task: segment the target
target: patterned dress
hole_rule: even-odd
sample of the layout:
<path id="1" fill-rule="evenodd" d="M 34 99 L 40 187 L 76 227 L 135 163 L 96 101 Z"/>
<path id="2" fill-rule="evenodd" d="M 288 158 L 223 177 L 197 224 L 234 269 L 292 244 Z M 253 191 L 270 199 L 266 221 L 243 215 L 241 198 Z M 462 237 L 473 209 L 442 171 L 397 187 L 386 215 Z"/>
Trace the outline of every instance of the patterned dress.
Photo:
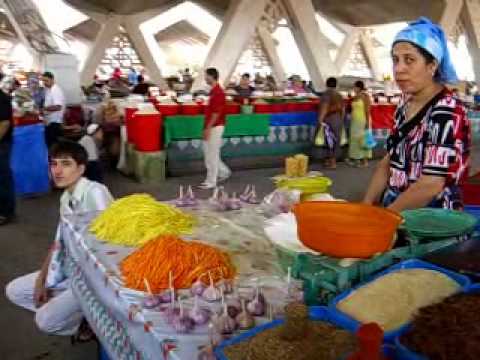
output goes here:
<path id="1" fill-rule="evenodd" d="M 423 175 L 445 177 L 445 188 L 432 202 L 429 207 L 456 209 L 462 208 L 462 199 L 458 184 L 468 175 L 471 139 L 471 128 L 465 106 L 446 88 L 435 97 L 408 122 L 406 115 L 407 103 L 404 99 L 399 105 L 395 114 L 395 125 L 392 133 L 387 142 L 387 149 L 390 156 L 390 175 L 388 185 L 383 200 L 384 206 L 390 205 L 401 193 L 405 191 Z"/>

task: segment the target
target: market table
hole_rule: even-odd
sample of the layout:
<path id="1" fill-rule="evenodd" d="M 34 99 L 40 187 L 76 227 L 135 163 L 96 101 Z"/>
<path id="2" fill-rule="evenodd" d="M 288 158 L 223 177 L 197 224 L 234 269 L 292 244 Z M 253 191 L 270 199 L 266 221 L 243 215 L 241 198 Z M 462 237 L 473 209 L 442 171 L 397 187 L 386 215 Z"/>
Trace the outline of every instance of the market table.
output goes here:
<path id="1" fill-rule="evenodd" d="M 372 119 L 372 129 L 392 129 L 394 124 L 394 116 L 397 106 L 392 104 L 373 104 L 370 108 L 370 112 Z"/>
<path id="2" fill-rule="evenodd" d="M 195 360 L 200 347 L 207 343 L 209 337 L 204 333 L 194 333 L 187 335 L 178 335 L 173 331 L 166 328 L 157 312 L 143 310 L 139 305 L 144 297 L 143 293 L 123 287 L 118 263 L 135 249 L 102 243 L 87 231 L 88 225 L 98 213 L 90 213 L 65 219 L 63 230 L 64 240 L 67 247 L 66 268 L 72 282 L 73 291 L 79 300 L 83 311 L 92 328 L 111 358 L 117 360 L 161 359 L 166 360 Z M 241 279 L 265 276 L 280 275 L 280 269 L 277 264 L 272 245 L 263 233 L 263 215 L 254 207 L 249 207 L 242 210 L 228 213 L 217 213 L 210 210 L 203 202 L 194 212 L 199 219 L 199 223 L 192 238 L 207 242 L 229 252 L 236 266 Z"/>

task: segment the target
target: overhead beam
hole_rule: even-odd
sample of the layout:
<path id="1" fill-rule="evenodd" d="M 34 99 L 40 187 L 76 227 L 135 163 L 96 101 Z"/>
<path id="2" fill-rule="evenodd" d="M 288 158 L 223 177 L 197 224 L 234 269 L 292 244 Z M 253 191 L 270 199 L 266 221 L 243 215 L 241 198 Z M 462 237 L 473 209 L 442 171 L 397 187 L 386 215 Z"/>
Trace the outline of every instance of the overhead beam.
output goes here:
<path id="1" fill-rule="evenodd" d="M 141 30 L 140 29 L 140 23 L 133 17 L 125 17 L 124 26 L 133 44 L 149 75 L 151 80 L 156 84 L 161 87 L 165 87 L 166 84 L 162 76 L 160 68 L 156 62 Z"/>
<path id="2" fill-rule="evenodd" d="M 98 66 L 101 62 L 105 54 L 105 51 L 111 43 L 114 37 L 119 32 L 119 28 L 125 18 L 120 15 L 114 15 L 109 17 L 107 21 L 103 24 L 90 50 L 82 70 L 81 73 L 81 84 L 87 86 L 93 81 Z"/>
<path id="3" fill-rule="evenodd" d="M 274 39 L 270 31 L 262 26 L 258 26 L 257 30 L 259 37 L 271 66 L 272 66 L 273 75 L 278 84 L 283 83 L 287 79 L 285 70 L 278 54 L 277 47 Z"/>
<path id="4" fill-rule="evenodd" d="M 327 77 L 337 75 L 338 71 L 334 63 L 330 57 L 328 47 L 328 40 L 321 32 L 315 16 L 316 12 L 311 0 L 284 0 L 285 5 L 290 22 L 292 33 L 302 56 L 314 86 L 316 90 L 321 90 L 325 88 L 325 81 Z"/>
<path id="5" fill-rule="evenodd" d="M 242 54 L 255 34 L 256 27 L 263 14 L 268 1 L 266 0 L 239 0 L 237 1 L 231 1 L 219 33 L 216 38 L 210 50 L 204 63 L 204 68 L 213 67 L 219 69 L 222 84 L 227 84 Z M 193 85 L 194 90 L 202 87 L 203 83 L 203 76 L 198 76 Z"/>
<path id="6" fill-rule="evenodd" d="M 375 53 L 373 43 L 370 35 L 367 30 L 362 30 L 359 35 L 360 45 L 364 54 L 367 63 L 371 71 L 372 75 L 375 80 L 382 81 L 383 76 L 377 57 Z"/>
<path id="7" fill-rule="evenodd" d="M 439 23 L 447 35 L 448 36 L 452 35 L 463 8 L 464 4 L 464 0 L 445 0 L 445 6 Z"/>
<path id="8" fill-rule="evenodd" d="M 345 33 L 345 37 L 343 42 L 339 48 L 336 55 L 335 64 L 339 74 L 342 74 L 342 71 L 345 66 L 350 58 L 350 57 L 355 46 L 359 40 L 359 34 L 360 32 L 358 28 L 352 27 Z"/>

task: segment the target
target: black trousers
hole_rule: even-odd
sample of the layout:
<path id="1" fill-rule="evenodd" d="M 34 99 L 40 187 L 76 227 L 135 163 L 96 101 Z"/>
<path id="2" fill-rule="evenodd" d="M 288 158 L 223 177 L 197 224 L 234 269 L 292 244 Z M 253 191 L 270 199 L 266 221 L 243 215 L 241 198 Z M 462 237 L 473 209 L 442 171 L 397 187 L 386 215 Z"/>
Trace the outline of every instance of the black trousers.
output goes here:
<path id="1" fill-rule="evenodd" d="M 45 139 L 48 150 L 54 144 L 59 141 L 62 136 L 63 138 L 63 132 L 62 125 L 58 123 L 52 123 L 48 125 L 47 125 L 45 129 Z"/>
<path id="2" fill-rule="evenodd" d="M 0 143 L 0 216 L 5 217 L 10 217 L 14 215 L 15 209 L 15 193 L 13 180 L 12 173 L 10 166 L 10 153 L 11 147 L 10 143 Z"/>

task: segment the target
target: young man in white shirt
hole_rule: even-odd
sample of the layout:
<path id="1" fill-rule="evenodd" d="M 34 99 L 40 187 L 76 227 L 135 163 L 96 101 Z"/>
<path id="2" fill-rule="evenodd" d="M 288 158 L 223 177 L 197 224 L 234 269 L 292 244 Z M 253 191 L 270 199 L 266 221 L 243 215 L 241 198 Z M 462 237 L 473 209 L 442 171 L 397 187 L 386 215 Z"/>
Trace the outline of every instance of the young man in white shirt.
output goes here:
<path id="1" fill-rule="evenodd" d="M 57 187 L 65 189 L 60 201 L 60 219 L 54 243 L 48 253 L 41 270 L 15 279 L 6 286 L 6 296 L 12 303 L 29 310 L 35 312 L 35 322 L 40 330 L 49 334 L 70 336 L 76 334 L 83 319 L 81 308 L 70 287 L 70 280 L 64 272 L 63 266 L 65 255 L 65 245 L 63 241 L 62 231 L 66 215 L 72 215 L 95 211 L 101 211 L 107 208 L 113 199 L 109 191 L 104 185 L 88 180 L 82 176 L 85 170 L 88 157 L 86 151 L 80 144 L 69 141 L 55 143 L 50 152 L 50 167 L 53 179 Z"/>
<path id="2" fill-rule="evenodd" d="M 63 136 L 63 128 L 62 128 L 65 109 L 65 98 L 62 90 L 55 82 L 54 75 L 50 72 L 45 72 L 41 78 L 46 89 L 43 112 L 44 122 L 46 126 L 45 135 L 47 147 L 49 148 Z"/>

